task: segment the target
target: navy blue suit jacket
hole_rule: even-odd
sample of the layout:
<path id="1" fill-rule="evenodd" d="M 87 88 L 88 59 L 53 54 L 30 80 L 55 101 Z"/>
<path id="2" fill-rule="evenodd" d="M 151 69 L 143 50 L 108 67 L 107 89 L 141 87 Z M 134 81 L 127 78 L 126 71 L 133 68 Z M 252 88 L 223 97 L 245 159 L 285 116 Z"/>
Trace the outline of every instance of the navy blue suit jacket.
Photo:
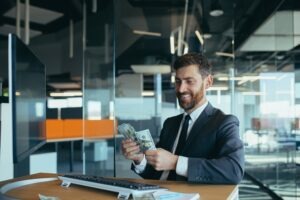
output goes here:
<path id="1" fill-rule="evenodd" d="M 214 108 L 209 102 L 207 106 L 203 111 L 194 124 L 190 132 L 181 156 L 188 157 L 188 176 L 185 177 L 177 175 L 175 180 L 185 180 L 191 182 L 218 184 L 237 184 L 242 180 L 244 171 L 244 152 L 243 143 L 240 139 L 239 134 L 239 121 L 234 115 L 225 115 L 221 110 Z M 183 115 L 181 114 L 170 118 L 165 121 L 160 135 L 160 139 L 156 146 L 171 152 Z M 145 171 L 139 175 L 144 178 L 153 179 L 158 179 L 161 177 L 162 171 L 156 171 L 151 165 L 147 165 Z"/>

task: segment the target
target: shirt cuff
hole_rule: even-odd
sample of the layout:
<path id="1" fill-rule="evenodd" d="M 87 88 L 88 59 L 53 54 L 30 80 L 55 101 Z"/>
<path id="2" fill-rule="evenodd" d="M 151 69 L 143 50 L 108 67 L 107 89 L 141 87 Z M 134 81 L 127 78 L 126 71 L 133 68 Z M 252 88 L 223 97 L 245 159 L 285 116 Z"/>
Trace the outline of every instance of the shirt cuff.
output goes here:
<path id="1" fill-rule="evenodd" d="M 147 161 L 145 157 L 145 154 L 143 158 L 143 159 L 140 164 L 136 164 L 133 162 L 134 169 L 137 174 L 138 174 L 142 173 L 145 169 L 146 167 Z"/>
<path id="2" fill-rule="evenodd" d="M 176 174 L 186 177 L 187 177 L 188 167 L 188 158 L 183 156 L 179 156 L 178 159 L 176 167 Z"/>

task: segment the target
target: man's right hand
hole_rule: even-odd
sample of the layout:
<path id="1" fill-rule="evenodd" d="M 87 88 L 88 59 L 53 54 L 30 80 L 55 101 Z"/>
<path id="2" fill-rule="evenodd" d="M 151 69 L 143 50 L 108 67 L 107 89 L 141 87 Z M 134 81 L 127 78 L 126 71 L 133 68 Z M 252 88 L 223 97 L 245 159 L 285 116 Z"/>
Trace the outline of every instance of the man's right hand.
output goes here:
<path id="1" fill-rule="evenodd" d="M 136 163 L 134 164 L 140 164 L 144 157 L 144 154 L 140 152 L 140 148 L 138 144 L 134 141 L 130 139 L 126 139 L 122 141 L 122 152 L 125 158 L 132 160 Z"/>

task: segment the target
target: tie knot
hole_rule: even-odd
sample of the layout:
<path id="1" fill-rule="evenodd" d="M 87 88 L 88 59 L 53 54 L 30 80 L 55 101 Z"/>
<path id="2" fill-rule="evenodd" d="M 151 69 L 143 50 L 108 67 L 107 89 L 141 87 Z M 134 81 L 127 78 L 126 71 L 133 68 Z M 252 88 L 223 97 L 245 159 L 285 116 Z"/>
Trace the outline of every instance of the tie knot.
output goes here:
<path id="1" fill-rule="evenodd" d="M 191 119 L 190 115 L 186 115 L 185 117 L 185 121 L 189 121 Z"/>

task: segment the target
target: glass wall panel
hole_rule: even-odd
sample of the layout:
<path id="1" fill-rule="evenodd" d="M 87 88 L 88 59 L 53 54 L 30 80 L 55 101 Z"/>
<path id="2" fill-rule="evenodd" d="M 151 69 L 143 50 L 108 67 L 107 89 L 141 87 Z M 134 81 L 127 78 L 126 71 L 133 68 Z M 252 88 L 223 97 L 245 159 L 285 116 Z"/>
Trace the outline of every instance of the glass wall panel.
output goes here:
<path id="1" fill-rule="evenodd" d="M 295 62 L 293 50 L 295 46 L 294 22 L 295 18 L 292 10 L 288 9 L 284 3 L 259 25 L 254 28 L 253 31 L 243 43 L 240 41 L 246 33 L 237 29 L 235 36 L 241 45 L 235 50 L 235 65 L 237 70 L 235 94 L 237 98 L 235 106 L 240 113 L 240 119 L 243 123 L 241 131 L 245 146 L 246 158 L 246 172 L 274 191 L 276 194 L 285 198 L 291 197 L 296 195 L 296 167 L 295 163 L 296 157 L 296 142 L 297 104 L 295 97 L 295 82 L 296 84 Z M 237 13 L 235 20 L 235 25 L 240 25 L 242 19 Z"/>
<path id="2" fill-rule="evenodd" d="M 98 4 L 93 1 L 86 1 L 83 6 L 84 20 L 84 61 L 83 71 L 84 77 L 83 85 L 84 97 L 84 105 L 83 109 L 84 113 L 84 121 L 83 125 L 84 129 L 83 154 L 84 162 L 84 173 L 87 174 L 103 176 L 114 176 L 114 154 L 115 140 L 114 135 L 115 131 L 114 108 L 114 59 L 114 50 L 113 46 L 114 42 L 113 22 L 114 16 L 114 1 L 109 1 Z"/>

